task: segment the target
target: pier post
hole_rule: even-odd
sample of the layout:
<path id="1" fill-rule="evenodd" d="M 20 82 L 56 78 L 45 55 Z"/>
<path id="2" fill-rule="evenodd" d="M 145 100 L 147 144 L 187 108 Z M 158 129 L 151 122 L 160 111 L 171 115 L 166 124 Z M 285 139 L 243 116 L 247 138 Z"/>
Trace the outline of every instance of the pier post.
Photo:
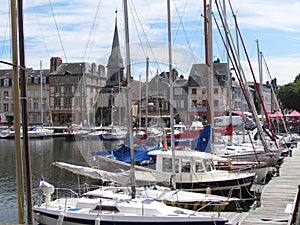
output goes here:
<path id="1" fill-rule="evenodd" d="M 260 190 L 258 188 L 255 190 L 256 202 L 256 207 L 261 207 L 261 194 L 262 194 Z"/>
<path id="2" fill-rule="evenodd" d="M 276 167 L 276 176 L 280 176 L 280 166 L 278 165 L 276 165 L 275 169 Z"/>

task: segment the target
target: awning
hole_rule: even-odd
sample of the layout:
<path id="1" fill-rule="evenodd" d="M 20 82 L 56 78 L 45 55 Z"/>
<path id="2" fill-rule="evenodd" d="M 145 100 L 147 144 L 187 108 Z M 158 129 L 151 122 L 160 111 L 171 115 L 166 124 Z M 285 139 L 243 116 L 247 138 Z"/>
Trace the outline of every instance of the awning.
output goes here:
<path id="1" fill-rule="evenodd" d="M 294 110 L 289 114 L 285 115 L 287 117 L 293 118 L 300 117 L 300 113 L 298 111 Z"/>
<path id="2" fill-rule="evenodd" d="M 281 112 L 277 111 L 273 114 L 269 115 L 270 118 L 283 118 L 283 114 Z"/>

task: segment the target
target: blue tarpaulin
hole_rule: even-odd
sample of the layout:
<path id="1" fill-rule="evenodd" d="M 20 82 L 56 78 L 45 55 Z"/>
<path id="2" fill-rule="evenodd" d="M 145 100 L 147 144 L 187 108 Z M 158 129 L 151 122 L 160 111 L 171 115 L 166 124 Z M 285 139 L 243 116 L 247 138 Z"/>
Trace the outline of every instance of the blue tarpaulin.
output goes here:
<path id="1" fill-rule="evenodd" d="M 118 148 L 113 150 L 99 150 L 94 152 L 93 155 L 93 156 L 102 155 L 110 155 L 110 157 L 116 159 L 120 161 L 129 163 L 130 161 L 130 148 L 124 145 L 123 145 Z M 149 149 L 148 149 L 143 146 L 135 146 L 134 149 L 134 158 L 135 162 L 137 162 L 145 160 L 150 160 L 150 156 L 148 154 Z"/>

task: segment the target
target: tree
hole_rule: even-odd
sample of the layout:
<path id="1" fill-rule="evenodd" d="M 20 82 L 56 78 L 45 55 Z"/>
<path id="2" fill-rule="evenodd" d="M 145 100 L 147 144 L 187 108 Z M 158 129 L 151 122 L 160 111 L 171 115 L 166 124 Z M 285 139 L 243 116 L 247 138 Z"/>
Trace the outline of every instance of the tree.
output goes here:
<path id="1" fill-rule="evenodd" d="M 288 109 L 294 109 L 298 111 L 300 110 L 300 106 L 299 102 L 300 96 L 300 72 L 296 77 L 293 83 L 289 83 L 285 85 L 280 87 L 278 91 L 278 95 L 280 100 L 282 104 L 282 107 Z"/>

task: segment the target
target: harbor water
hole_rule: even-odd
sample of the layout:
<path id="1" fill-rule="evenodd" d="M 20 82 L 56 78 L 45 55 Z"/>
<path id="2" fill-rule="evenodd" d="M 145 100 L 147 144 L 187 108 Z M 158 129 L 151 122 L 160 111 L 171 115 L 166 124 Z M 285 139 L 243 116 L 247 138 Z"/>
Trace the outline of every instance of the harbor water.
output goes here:
<path id="1" fill-rule="evenodd" d="M 51 164 L 55 161 L 59 161 L 82 165 L 87 165 L 87 161 L 91 156 L 92 151 L 105 148 L 115 147 L 115 143 L 107 143 L 105 147 L 99 140 L 82 139 L 74 141 L 68 141 L 63 137 L 55 137 L 57 138 L 39 139 L 34 139 L 30 140 L 30 146 L 32 170 L 32 177 L 33 195 L 37 193 L 40 178 L 42 174 L 46 181 L 52 184 L 56 187 L 63 187 L 75 189 L 78 187 L 78 177 L 70 172 L 59 169 Z M 0 208 L 0 224 L 9 223 L 18 223 L 18 217 L 16 185 L 16 180 L 15 143 L 14 139 L 0 139 L 0 191 L 1 195 Z M 91 181 L 87 178 L 80 177 L 79 183 L 88 183 Z"/>

